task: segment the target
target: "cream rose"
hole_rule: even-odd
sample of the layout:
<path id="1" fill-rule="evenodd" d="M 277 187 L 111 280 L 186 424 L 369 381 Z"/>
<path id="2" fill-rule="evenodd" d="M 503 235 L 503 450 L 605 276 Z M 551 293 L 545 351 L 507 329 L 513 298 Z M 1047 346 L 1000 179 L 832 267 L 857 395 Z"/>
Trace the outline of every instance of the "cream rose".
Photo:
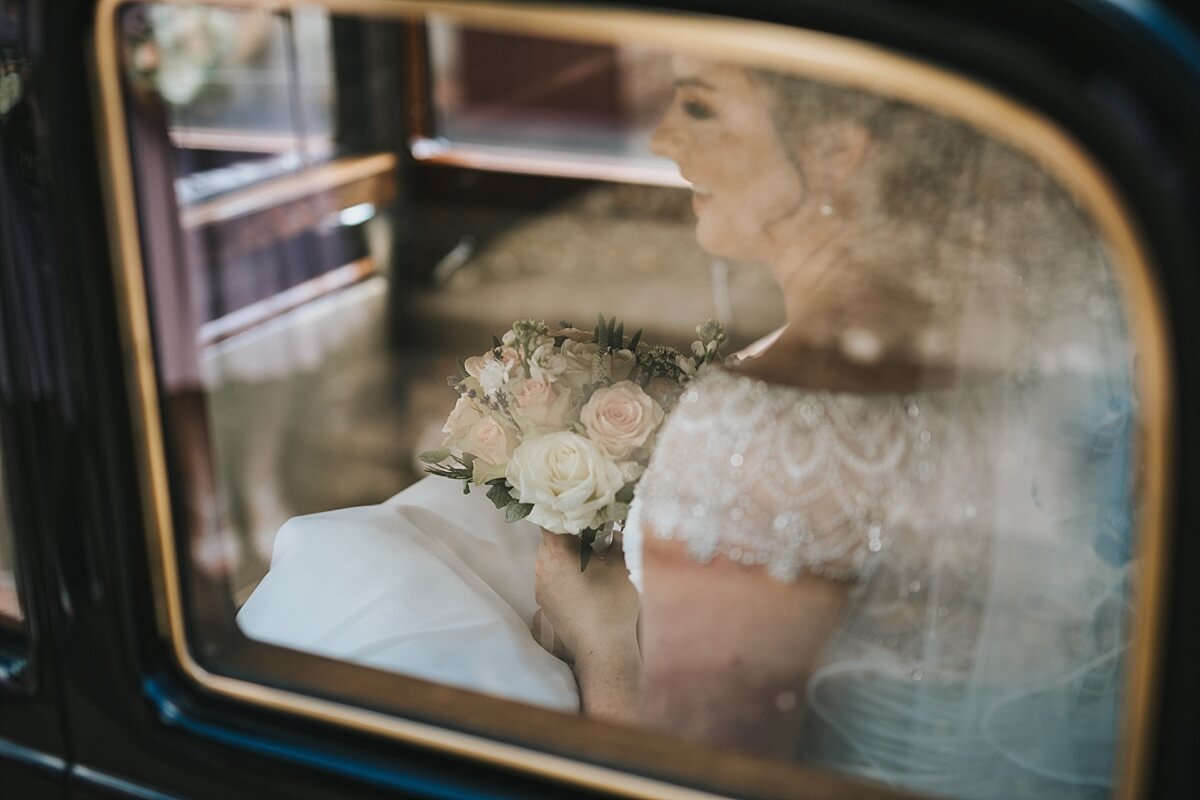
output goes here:
<path id="1" fill-rule="evenodd" d="M 517 447 L 507 467 L 506 476 L 518 500 L 534 505 L 527 519 L 553 532 L 577 534 L 597 523 L 600 512 L 614 501 L 624 482 L 620 469 L 595 444 L 579 434 L 565 431 L 525 440 Z"/>
<path id="2" fill-rule="evenodd" d="M 474 424 L 462 441 L 462 449 L 493 465 L 501 466 L 507 463 L 514 450 L 514 438 L 510 429 L 491 416 L 486 416 Z"/>
<path id="3" fill-rule="evenodd" d="M 599 349 L 596 344 L 575 342 L 569 339 L 562 344 L 561 354 L 566 366 L 566 371 L 562 374 L 561 379 L 574 388 L 578 388 L 590 381 L 592 369 L 599 354 Z"/>
<path id="4" fill-rule="evenodd" d="M 622 349 L 611 352 L 611 374 L 614 382 L 624 381 L 628 379 L 636 363 L 636 357 L 634 353 L 627 349 Z"/>
<path id="5" fill-rule="evenodd" d="M 461 442 L 473 426 L 483 418 L 483 411 L 469 398 L 460 396 L 442 429 L 443 433 L 447 434 L 443 442 L 442 447 L 461 447 Z"/>
<path id="6" fill-rule="evenodd" d="M 534 377 L 523 381 L 513 393 L 516 404 L 515 414 L 520 418 L 540 427 L 559 428 L 564 426 L 565 414 L 570 399 L 568 393 L 559 393 L 547 379 Z"/>
<path id="7" fill-rule="evenodd" d="M 624 459 L 636 448 L 647 446 L 653 434 L 664 418 L 664 413 L 661 407 L 634 382 L 623 381 L 595 391 L 582 410 L 581 418 L 590 439 L 598 445 L 605 453 L 615 459 Z"/>

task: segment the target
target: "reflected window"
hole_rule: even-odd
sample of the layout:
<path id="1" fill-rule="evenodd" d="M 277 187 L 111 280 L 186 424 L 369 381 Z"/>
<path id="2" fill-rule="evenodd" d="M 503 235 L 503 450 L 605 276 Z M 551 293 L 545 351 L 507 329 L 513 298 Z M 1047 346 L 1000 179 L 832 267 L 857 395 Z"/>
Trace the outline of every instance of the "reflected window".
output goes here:
<path id="1" fill-rule="evenodd" d="M 854 85 L 756 58 L 661 46 L 648 28 L 621 40 L 582 28 L 560 39 L 441 16 L 388 20 L 147 5 L 125 10 L 123 52 L 140 233 L 175 496 L 176 540 L 193 602 L 216 631 L 295 651 L 295 674 L 271 674 L 270 649 L 247 650 L 235 673 L 331 693 L 333 669 L 373 668 L 370 684 L 392 689 L 348 701 L 670 780 L 780 796 L 817 774 L 937 796 L 1104 798 L 1114 793 L 1131 629 L 1140 460 L 1134 325 L 1116 261 L 1088 201 L 1005 136 L 914 102 L 866 60 Z"/>

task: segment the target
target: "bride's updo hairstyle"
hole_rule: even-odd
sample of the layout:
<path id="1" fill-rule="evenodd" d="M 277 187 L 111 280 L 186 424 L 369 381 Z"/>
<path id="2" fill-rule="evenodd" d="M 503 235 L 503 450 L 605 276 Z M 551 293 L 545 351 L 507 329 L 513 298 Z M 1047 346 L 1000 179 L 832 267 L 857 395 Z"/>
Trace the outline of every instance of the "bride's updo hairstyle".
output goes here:
<path id="1" fill-rule="evenodd" d="M 878 358 L 986 370 L 1028 367 L 1038 360 L 1032 350 L 1042 350 L 1040 362 L 1048 362 L 1044 349 L 1065 338 L 1066 328 L 1085 322 L 1063 318 L 1085 308 L 1093 325 L 1101 315 L 1114 324 L 1121 316 L 1117 296 L 1097 235 L 1074 201 L 1037 163 L 961 122 L 900 101 L 852 89 L 759 70 L 752 77 L 768 94 L 773 123 L 808 192 L 816 193 L 829 215 L 850 226 L 849 249 L 812 330 L 815 342 L 836 343 L 846 330 L 865 330 L 878 341 Z M 866 151 L 850 179 L 837 191 L 812 181 L 814 159 L 838 144 L 820 139 L 845 130 L 840 121 L 861 128 L 870 136 Z"/>

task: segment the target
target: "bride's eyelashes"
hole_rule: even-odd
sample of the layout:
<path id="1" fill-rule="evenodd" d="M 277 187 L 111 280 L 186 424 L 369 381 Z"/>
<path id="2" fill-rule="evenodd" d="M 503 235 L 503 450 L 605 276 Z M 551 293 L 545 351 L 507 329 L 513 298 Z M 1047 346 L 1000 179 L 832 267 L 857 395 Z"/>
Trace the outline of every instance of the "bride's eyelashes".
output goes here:
<path id="1" fill-rule="evenodd" d="M 703 121 L 716 117 L 716 110 L 711 106 L 704 102 L 692 99 L 687 99 L 682 101 L 681 106 L 685 113 L 694 119 Z"/>

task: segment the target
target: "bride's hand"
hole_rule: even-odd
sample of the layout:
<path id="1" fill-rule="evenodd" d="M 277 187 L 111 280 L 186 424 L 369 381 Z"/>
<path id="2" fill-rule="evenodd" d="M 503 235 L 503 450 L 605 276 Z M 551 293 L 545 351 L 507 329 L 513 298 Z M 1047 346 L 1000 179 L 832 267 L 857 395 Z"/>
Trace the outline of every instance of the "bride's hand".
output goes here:
<path id="1" fill-rule="evenodd" d="M 580 540 L 576 536 L 551 534 L 544 531 L 536 565 L 535 596 L 544 619 L 552 630 L 549 649 L 561 658 L 561 647 L 571 664 L 579 686 L 582 712 L 588 715 L 617 722 L 634 723 L 639 719 L 638 687 L 641 665 L 636 632 L 639 609 L 638 593 L 629 580 L 622 553 L 615 542 L 605 557 L 593 557 L 584 571 L 580 571 Z"/>
<path id="2" fill-rule="evenodd" d="M 580 540 L 577 536 L 553 534 L 543 531 L 536 564 L 535 597 L 552 630 L 551 638 L 575 661 L 626 656 L 631 646 L 636 656 L 636 628 L 639 606 L 637 592 L 629 580 L 622 553 L 615 542 L 604 557 L 592 557 L 585 571 L 580 570 Z"/>

